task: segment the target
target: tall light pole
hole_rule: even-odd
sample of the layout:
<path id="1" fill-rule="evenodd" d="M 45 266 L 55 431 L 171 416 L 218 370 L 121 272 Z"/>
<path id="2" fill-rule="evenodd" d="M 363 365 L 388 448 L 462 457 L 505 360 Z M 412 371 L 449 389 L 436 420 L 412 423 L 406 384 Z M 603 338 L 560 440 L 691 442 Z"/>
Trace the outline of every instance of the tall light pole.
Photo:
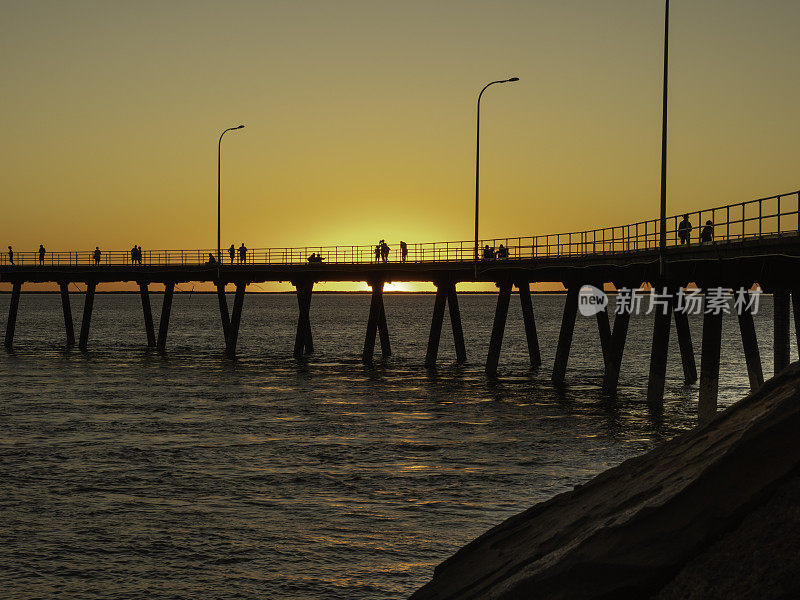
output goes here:
<path id="1" fill-rule="evenodd" d="M 244 124 L 224 130 L 220 136 L 218 146 L 218 219 L 217 252 L 217 257 L 218 265 L 222 266 L 221 251 L 221 141 L 226 132 L 244 128 Z"/>
<path id="2" fill-rule="evenodd" d="M 480 148 L 480 106 L 481 98 L 486 89 L 492 85 L 519 81 L 519 77 L 513 77 L 503 80 L 493 81 L 485 85 L 479 94 L 477 102 L 476 141 L 476 165 L 475 188 L 475 237 L 474 260 L 474 277 L 477 281 L 478 273 L 479 249 L 479 176 L 480 172 L 479 168 Z"/>
<path id="3" fill-rule="evenodd" d="M 665 253 L 666 245 L 666 203 L 667 143 L 667 120 L 668 108 L 667 104 L 668 92 L 668 52 L 669 30 L 669 0 L 666 0 L 665 11 L 664 56 L 663 76 L 662 125 L 661 170 L 660 226 L 659 247 L 659 273 L 662 278 L 666 275 Z"/>

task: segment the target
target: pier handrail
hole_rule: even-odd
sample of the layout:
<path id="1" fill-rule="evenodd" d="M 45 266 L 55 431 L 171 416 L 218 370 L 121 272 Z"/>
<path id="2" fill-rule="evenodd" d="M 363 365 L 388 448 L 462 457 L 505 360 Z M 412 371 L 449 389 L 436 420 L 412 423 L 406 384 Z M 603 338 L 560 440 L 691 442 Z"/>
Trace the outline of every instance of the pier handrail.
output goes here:
<path id="1" fill-rule="evenodd" d="M 515 260 L 640 252 L 657 249 L 659 244 L 659 219 L 652 219 L 597 229 L 522 237 L 490 238 L 480 240 L 481 249 L 487 245 L 495 251 L 502 245 L 508 249 L 508 260 Z M 692 226 L 691 245 L 698 244 L 703 224 L 709 219 L 713 224 L 714 244 L 737 243 L 745 240 L 800 235 L 800 190 L 793 192 L 699 210 L 687 213 Z M 305 264 L 313 252 L 325 259 L 321 264 L 368 264 L 381 262 L 381 257 L 376 258 L 374 245 L 348 245 L 263 248 L 248 249 L 245 261 L 239 262 L 238 248 L 232 262 L 227 251 L 223 251 L 223 264 L 276 266 Z M 408 243 L 407 263 L 470 262 L 474 261 L 474 240 L 459 240 L 446 242 Z M 210 253 L 216 256 L 216 248 L 208 249 L 176 249 L 142 250 L 142 266 L 187 266 L 205 264 Z M 93 250 L 46 252 L 43 266 L 94 266 Z M 101 251 L 99 266 L 133 265 L 130 250 Z M 667 245 L 672 247 L 681 245 L 678 233 L 682 214 L 667 217 Z M 40 264 L 38 251 L 20 252 L 14 250 L 14 265 L 31 266 Z M 398 243 L 392 243 L 388 261 L 393 263 L 404 262 Z M 0 266 L 10 266 L 10 257 L 5 251 L 0 256 Z"/>

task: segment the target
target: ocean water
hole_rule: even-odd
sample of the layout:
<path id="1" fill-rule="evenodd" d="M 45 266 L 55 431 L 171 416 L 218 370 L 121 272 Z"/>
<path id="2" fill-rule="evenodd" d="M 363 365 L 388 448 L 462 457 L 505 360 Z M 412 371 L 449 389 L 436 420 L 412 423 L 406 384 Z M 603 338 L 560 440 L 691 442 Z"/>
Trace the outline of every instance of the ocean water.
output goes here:
<path id="1" fill-rule="evenodd" d="M 402 598 L 430 579 L 433 567 L 486 529 L 539 501 L 565 490 L 695 424 L 697 385 L 684 386 L 673 327 L 664 414 L 650 414 L 644 401 L 653 320 L 645 315 L 632 318 L 617 398 L 601 394 L 602 361 L 595 319 L 578 316 L 566 387 L 557 390 L 549 382 L 564 296 L 536 295 L 534 301 L 544 366 L 530 370 L 517 297 L 513 295 L 497 382 L 488 382 L 483 373 L 496 297 L 466 294 L 460 297 L 469 363 L 456 366 L 448 320 L 444 326 L 437 372 L 422 367 L 434 298 L 430 295 L 388 295 L 385 302 L 394 356 L 368 369 L 359 362 L 370 298 L 364 295 L 315 295 L 311 306 L 316 353 L 300 363 L 292 358 L 297 299 L 289 295 L 246 295 L 237 361 L 225 359 L 215 295 L 181 294 L 175 296 L 166 356 L 147 351 L 138 295 L 97 295 L 88 353 L 65 349 L 60 301 L 57 295 L 22 295 L 14 353 L 0 354 L 0 597 L 8 600 L 40 598 L 139 598 L 358 599 Z M 724 325 L 720 404 L 729 405 L 749 390 L 736 317 L 728 316 Z M 764 296 L 756 322 L 765 374 L 772 374 L 771 298 Z M 694 343 L 699 369 L 700 317 L 692 317 Z M 0 295 L 0 324 L 5 325 L 9 295 Z M 79 318 L 82 297 L 73 295 L 73 313 Z M 153 295 L 157 316 L 162 297 Z"/>

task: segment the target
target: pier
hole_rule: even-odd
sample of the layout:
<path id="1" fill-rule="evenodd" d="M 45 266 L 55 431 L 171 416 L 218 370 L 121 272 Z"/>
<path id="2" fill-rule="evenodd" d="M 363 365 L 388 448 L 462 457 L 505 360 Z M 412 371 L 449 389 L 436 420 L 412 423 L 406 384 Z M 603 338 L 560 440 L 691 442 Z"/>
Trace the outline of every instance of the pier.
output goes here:
<path id="1" fill-rule="evenodd" d="M 373 246 L 345 246 L 249 249 L 244 261 L 205 262 L 214 249 L 144 251 L 140 265 L 132 263 L 129 251 L 105 251 L 96 265 L 91 251 L 47 253 L 41 262 L 37 252 L 15 253 L 13 266 L 6 255 L 0 256 L 0 281 L 12 285 L 4 347 L 13 350 L 19 299 L 27 283 L 56 283 L 60 288 L 67 346 L 76 345 L 68 285 L 77 281 L 86 285 L 77 347 L 84 351 L 90 347 L 91 321 L 97 285 L 105 283 L 136 282 L 140 291 L 144 324 L 143 345 L 164 353 L 167 347 L 170 316 L 175 285 L 188 282 L 207 282 L 216 286 L 220 313 L 220 343 L 229 357 L 235 357 L 241 319 L 246 317 L 244 302 L 247 285 L 265 282 L 289 282 L 297 289 L 298 317 L 293 349 L 286 352 L 299 359 L 315 351 L 311 313 L 314 285 L 320 282 L 366 282 L 372 289 L 369 314 L 365 316 L 364 363 L 372 364 L 378 347 L 383 358 L 391 355 L 391 315 L 384 310 L 383 285 L 393 282 L 427 282 L 437 287 L 427 346 L 419 355 L 428 369 L 436 368 L 445 312 L 448 308 L 457 360 L 464 363 L 469 357 L 461 324 L 457 287 L 461 282 L 485 282 L 497 285 L 497 303 L 485 367 L 487 378 L 497 377 L 508 310 L 514 288 L 518 289 L 531 367 L 539 367 L 545 355 L 553 355 L 552 381 L 557 384 L 566 384 L 573 331 L 578 312 L 579 292 L 584 285 L 634 289 L 644 286 L 676 292 L 692 284 L 700 288 L 751 289 L 756 285 L 774 297 L 774 366 L 776 373 L 790 364 L 790 308 L 794 309 L 796 342 L 800 343 L 800 192 L 795 192 L 702 210 L 688 214 L 694 228 L 690 244 L 681 244 L 677 227 L 682 215 L 667 219 L 667 248 L 660 248 L 658 219 L 599 229 L 529 237 L 482 239 L 479 246 L 507 247 L 509 257 L 480 259 L 475 266 L 473 241 L 409 244 L 405 258 L 396 247 L 385 261 L 376 259 Z M 662 408 L 669 338 L 674 320 L 686 383 L 699 382 L 699 419 L 707 420 L 716 415 L 722 327 L 733 326 L 734 315 L 705 312 L 702 327 L 699 372 L 688 317 L 671 304 L 663 311 L 654 311 L 647 401 L 655 411 Z M 611 324 L 608 308 L 597 313 L 598 347 L 604 358 L 603 389 L 615 395 L 626 342 L 630 313 L 618 313 Z M 560 283 L 566 288 L 561 328 L 556 348 L 541 352 L 530 289 L 537 283 Z M 765 380 L 752 314 L 747 308 L 737 316 L 751 388 L 757 389 Z M 152 285 L 164 285 L 164 297 L 157 329 L 149 298 Z M 698 233 L 708 219 L 714 223 L 714 241 L 699 244 Z M 232 307 L 228 306 L 226 285 L 236 287 Z M 322 262 L 307 261 L 312 252 L 323 258 Z"/>

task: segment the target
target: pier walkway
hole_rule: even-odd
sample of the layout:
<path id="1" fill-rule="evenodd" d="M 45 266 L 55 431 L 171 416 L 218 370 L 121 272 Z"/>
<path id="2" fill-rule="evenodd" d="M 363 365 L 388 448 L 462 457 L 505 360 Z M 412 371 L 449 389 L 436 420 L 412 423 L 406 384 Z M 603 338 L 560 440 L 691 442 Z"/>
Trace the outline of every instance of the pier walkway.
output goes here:
<path id="1" fill-rule="evenodd" d="M 293 355 L 299 358 L 314 351 L 310 307 L 315 282 L 365 282 L 373 289 L 363 352 L 364 362 L 372 363 L 378 337 L 382 356 L 390 356 L 389 316 L 384 309 L 383 286 L 390 282 L 429 282 L 437 289 L 424 365 L 435 369 L 445 308 L 449 308 L 457 359 L 467 361 L 456 287 L 461 282 L 489 282 L 497 285 L 498 298 L 486 367 L 487 376 L 496 377 L 512 288 L 518 288 L 531 363 L 535 367 L 542 363 L 530 290 L 531 283 L 561 282 L 567 290 L 558 346 L 555 351 L 552 380 L 564 384 L 581 287 L 589 283 L 602 290 L 607 283 L 618 289 L 648 287 L 675 292 L 691 284 L 701 288 L 751 289 L 756 285 L 774 297 L 774 366 L 776 373 L 789 365 L 790 308 L 793 304 L 798 344 L 800 335 L 800 191 L 688 213 L 693 227 L 689 243 L 681 243 L 679 225 L 684 215 L 668 217 L 662 271 L 658 219 L 598 229 L 537 236 L 481 240 L 477 262 L 474 241 L 409 243 L 405 258 L 395 242 L 386 260 L 376 259 L 375 246 L 332 246 L 249 249 L 243 262 L 222 250 L 222 262 L 208 262 L 217 249 L 173 250 L 144 250 L 140 264 L 133 263 L 130 251 L 102 251 L 97 265 L 93 251 L 46 252 L 42 261 L 38 252 L 14 252 L 14 265 L 7 254 L 0 255 L 0 282 L 12 284 L 12 292 L 5 335 L 5 348 L 12 350 L 20 295 L 24 284 L 48 282 L 60 285 L 67 346 L 76 344 L 68 286 L 75 281 L 87 285 L 77 347 L 87 350 L 96 285 L 103 283 L 135 282 L 140 286 L 147 346 L 165 352 L 175 284 L 186 282 L 210 282 L 217 286 L 225 353 L 235 355 L 247 284 L 265 282 L 289 282 L 296 287 L 299 311 Z M 647 400 L 655 410 L 662 405 L 671 320 L 675 320 L 685 378 L 690 383 L 698 379 L 688 316 L 671 305 L 655 313 Z M 716 411 L 723 313 L 703 312 L 700 382 L 700 418 L 709 419 Z M 616 314 L 612 328 L 607 309 L 597 313 L 600 344 L 604 358 L 604 390 L 615 394 L 631 313 Z M 751 385 L 755 389 L 764 381 L 752 314 L 746 310 L 738 318 Z M 150 284 L 163 284 L 165 292 L 157 333 L 150 306 Z M 713 222 L 713 240 L 700 243 L 700 233 L 707 220 Z M 502 244 L 509 256 L 483 258 L 484 245 L 497 251 Z M 235 285 L 233 308 L 229 311 L 225 285 Z M 312 253 L 322 258 L 322 262 L 308 262 Z"/>

